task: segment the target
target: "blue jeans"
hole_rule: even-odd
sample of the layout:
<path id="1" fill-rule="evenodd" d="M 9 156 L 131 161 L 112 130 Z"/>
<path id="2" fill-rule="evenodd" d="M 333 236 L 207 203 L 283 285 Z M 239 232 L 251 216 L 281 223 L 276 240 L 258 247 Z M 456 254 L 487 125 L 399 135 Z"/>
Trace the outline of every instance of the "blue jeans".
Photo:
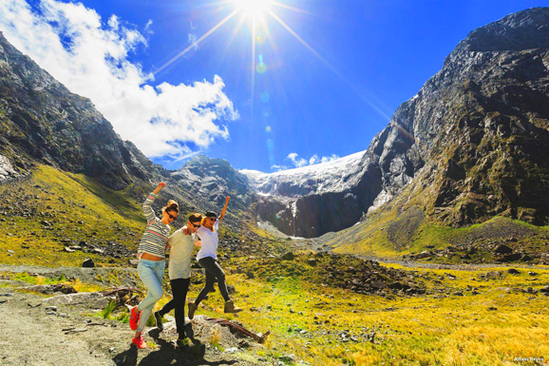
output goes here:
<path id="1" fill-rule="evenodd" d="M 138 306 L 137 310 L 141 311 L 140 320 L 136 332 L 142 332 L 150 316 L 156 302 L 162 298 L 163 292 L 162 285 L 165 267 L 165 260 L 157 261 L 153 261 L 140 259 L 137 267 L 139 276 L 147 288 L 148 290 L 147 295 Z"/>

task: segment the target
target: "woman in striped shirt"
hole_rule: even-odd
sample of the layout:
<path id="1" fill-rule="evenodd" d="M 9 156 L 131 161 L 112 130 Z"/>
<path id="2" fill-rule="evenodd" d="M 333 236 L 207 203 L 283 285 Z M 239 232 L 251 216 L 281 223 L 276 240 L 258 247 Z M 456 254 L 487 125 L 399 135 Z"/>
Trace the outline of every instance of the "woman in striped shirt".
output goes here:
<path id="1" fill-rule="evenodd" d="M 147 220 L 147 226 L 138 248 L 138 256 L 139 260 L 138 269 L 139 276 L 146 286 L 148 291 L 147 295 L 140 304 L 131 309 L 130 316 L 130 326 L 132 330 L 136 330 L 135 337 L 131 340 L 139 349 L 147 348 L 142 336 L 143 330 L 156 302 L 161 298 L 163 294 L 162 285 L 164 274 L 165 265 L 164 261 L 167 244 L 171 229 L 169 225 L 176 219 L 179 212 L 178 204 L 172 200 L 169 201 L 167 206 L 162 209 L 163 214 L 161 220 L 156 216 L 151 206 L 155 199 L 157 194 L 166 186 L 164 182 L 158 184 L 155 190 L 148 196 L 143 205 L 143 211 Z"/>

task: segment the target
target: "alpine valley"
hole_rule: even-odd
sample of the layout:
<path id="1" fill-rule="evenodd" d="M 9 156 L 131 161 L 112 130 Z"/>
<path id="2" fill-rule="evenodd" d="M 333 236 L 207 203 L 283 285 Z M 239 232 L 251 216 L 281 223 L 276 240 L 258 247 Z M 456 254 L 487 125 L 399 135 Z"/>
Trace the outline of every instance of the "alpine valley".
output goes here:
<path id="1" fill-rule="evenodd" d="M 145 224 L 140 206 L 147 193 L 161 180 L 168 184 L 154 205 L 157 212 L 173 197 L 180 203 L 182 217 L 192 212 L 219 211 L 228 195 L 232 198 L 220 236 L 220 260 L 226 261 L 229 283 L 236 283 L 236 298 L 249 310 L 241 314 L 241 324 L 273 331 L 269 342 L 259 345 L 242 343 L 209 328 L 200 333 L 208 349 L 198 357 L 191 346 L 183 359 L 168 343 L 150 336 L 157 348 L 127 358 L 130 351 L 119 352 L 106 340 L 113 335 L 98 327 L 86 342 L 110 364 L 143 364 L 156 353 L 167 364 L 215 364 L 284 364 L 359 365 L 382 364 L 407 365 L 505 365 L 519 357 L 540 357 L 549 353 L 545 296 L 549 291 L 549 231 L 549 8 L 534 8 L 515 13 L 471 32 L 445 59 L 442 69 L 427 81 L 414 97 L 400 105 L 388 124 L 361 152 L 325 163 L 271 173 L 234 169 L 228 161 L 198 155 L 173 172 L 153 163 L 131 141 L 123 141 L 90 100 L 72 93 L 0 35 L 0 282 L 0 292 L 13 291 L 22 299 L 5 314 L 43 313 L 43 309 L 19 305 L 44 299 L 22 285 L 70 285 L 78 290 L 141 286 L 135 274 L 135 252 Z M 107 303 L 93 319 L 104 318 L 112 328 L 127 320 L 126 299 L 118 298 Z M 196 296 L 205 276 L 195 268 L 189 297 Z M 14 346 L 12 353 L 0 354 L 0 363 L 22 364 Z M 66 304 L 73 323 L 90 313 Z M 219 318 L 217 294 L 203 313 Z M 81 341 L 73 333 L 68 342 L 78 348 Z M 93 273 L 81 268 L 83 261 L 96 267 Z M 125 333 L 112 342 L 123 348 Z M 9 305 L 0 295 L 0 311 Z M 180 228 L 186 220 L 178 220 L 173 227 Z"/>

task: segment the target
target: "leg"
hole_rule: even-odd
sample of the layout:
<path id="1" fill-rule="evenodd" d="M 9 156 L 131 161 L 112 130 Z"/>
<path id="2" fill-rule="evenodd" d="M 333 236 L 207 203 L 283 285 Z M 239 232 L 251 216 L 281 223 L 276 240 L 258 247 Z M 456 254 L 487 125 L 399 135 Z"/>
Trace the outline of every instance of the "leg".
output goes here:
<path id="1" fill-rule="evenodd" d="M 208 294 L 213 288 L 215 281 L 215 276 L 214 274 L 209 272 L 207 268 L 202 265 L 202 263 L 203 259 L 201 259 L 199 263 L 206 271 L 206 284 L 202 290 L 198 295 L 198 296 L 194 302 L 194 305 L 197 306 Z"/>
<path id="2" fill-rule="evenodd" d="M 138 273 L 148 290 L 147 296 L 138 306 L 137 310 L 141 311 L 139 323 L 136 332 L 141 333 L 145 327 L 155 304 L 163 295 L 162 284 L 164 272 L 164 261 L 155 262 L 153 261 L 146 261 L 140 260 L 138 267 Z"/>
<path id="3" fill-rule="evenodd" d="M 218 286 L 221 294 L 226 302 L 230 300 L 226 284 L 224 271 L 223 271 L 218 262 L 219 261 L 215 261 L 214 264 L 215 264 L 218 275 L 216 276 L 218 281 Z"/>
<path id="4" fill-rule="evenodd" d="M 186 297 L 188 289 L 190 282 L 190 278 L 188 279 L 176 279 L 171 281 L 172 288 L 173 294 L 173 298 L 175 311 L 176 327 L 180 339 L 185 337 L 184 329 L 185 331 L 185 305 Z"/>
<path id="5" fill-rule="evenodd" d="M 200 260 L 199 263 L 206 271 L 207 279 L 209 274 L 214 277 L 218 284 L 220 292 L 226 302 L 230 300 L 227 289 L 225 281 L 225 276 L 224 272 L 217 261 L 210 257 L 207 257 Z"/>

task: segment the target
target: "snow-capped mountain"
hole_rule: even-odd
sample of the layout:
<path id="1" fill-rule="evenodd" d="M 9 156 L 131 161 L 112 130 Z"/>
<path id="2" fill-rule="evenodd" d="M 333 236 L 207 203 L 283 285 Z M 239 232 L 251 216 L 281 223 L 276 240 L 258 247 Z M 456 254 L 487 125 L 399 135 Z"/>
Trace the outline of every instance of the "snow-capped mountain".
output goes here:
<path id="1" fill-rule="evenodd" d="M 310 194 L 321 194 L 329 192 L 335 192 L 344 190 L 357 183 L 363 162 L 363 157 L 366 151 L 362 151 L 348 156 L 323 163 L 270 173 L 265 173 L 254 170 L 239 170 L 239 172 L 247 176 L 250 184 L 257 194 L 264 196 L 276 195 L 278 196 L 295 197 Z"/>

